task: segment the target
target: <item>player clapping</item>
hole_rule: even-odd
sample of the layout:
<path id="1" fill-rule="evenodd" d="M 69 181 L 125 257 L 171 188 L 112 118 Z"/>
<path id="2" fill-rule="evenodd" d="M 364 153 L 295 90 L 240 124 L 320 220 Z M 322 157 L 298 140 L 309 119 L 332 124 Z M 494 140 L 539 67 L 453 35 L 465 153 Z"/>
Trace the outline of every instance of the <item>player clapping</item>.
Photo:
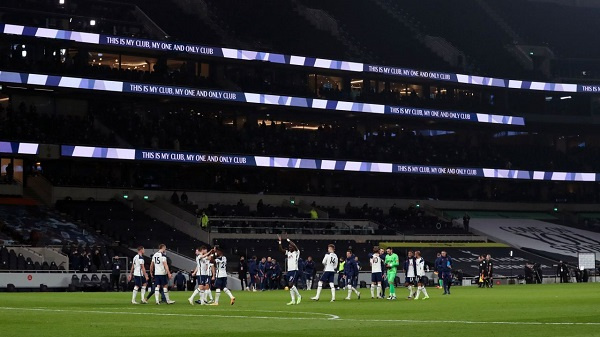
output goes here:
<path id="1" fill-rule="evenodd" d="M 288 250 L 283 249 L 282 244 L 281 236 L 277 235 L 279 246 L 279 250 L 284 253 L 287 259 L 287 273 L 288 285 L 290 292 L 291 298 L 291 302 L 287 303 L 287 305 L 301 304 L 301 296 L 295 285 L 296 280 L 299 276 L 298 263 L 300 255 L 300 252 L 297 246 L 288 238 L 286 238 L 288 245 Z"/>

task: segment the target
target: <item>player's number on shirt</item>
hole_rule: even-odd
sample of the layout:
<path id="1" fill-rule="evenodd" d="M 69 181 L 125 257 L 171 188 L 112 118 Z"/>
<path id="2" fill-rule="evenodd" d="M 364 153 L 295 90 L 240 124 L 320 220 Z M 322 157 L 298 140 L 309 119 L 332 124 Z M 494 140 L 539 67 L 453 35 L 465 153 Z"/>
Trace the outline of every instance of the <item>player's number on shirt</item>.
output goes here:
<path id="1" fill-rule="evenodd" d="M 160 258 L 159 257 L 155 257 L 155 262 L 154 260 L 155 264 L 159 265 L 160 263 L 161 265 Z"/>
<path id="2" fill-rule="evenodd" d="M 376 264 L 380 262 L 378 257 L 374 257 L 373 260 L 373 264 Z"/>
<path id="3" fill-rule="evenodd" d="M 337 259 L 335 257 L 331 257 L 330 263 L 333 264 L 335 264 Z"/>
<path id="4" fill-rule="evenodd" d="M 225 269 L 226 267 L 226 263 L 225 262 L 221 262 L 220 267 L 220 269 Z"/>

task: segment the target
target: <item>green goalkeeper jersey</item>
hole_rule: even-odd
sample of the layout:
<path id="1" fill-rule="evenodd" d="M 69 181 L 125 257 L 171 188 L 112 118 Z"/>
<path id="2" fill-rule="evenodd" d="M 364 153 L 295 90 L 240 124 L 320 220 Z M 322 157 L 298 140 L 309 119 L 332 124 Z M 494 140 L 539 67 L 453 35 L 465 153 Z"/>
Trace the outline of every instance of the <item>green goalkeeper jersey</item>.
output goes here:
<path id="1" fill-rule="evenodd" d="M 388 273 L 397 273 L 397 268 L 399 265 L 399 258 L 397 254 L 394 253 L 390 255 L 386 255 L 385 259 L 385 263 L 387 267 L 389 265 L 388 269 Z"/>

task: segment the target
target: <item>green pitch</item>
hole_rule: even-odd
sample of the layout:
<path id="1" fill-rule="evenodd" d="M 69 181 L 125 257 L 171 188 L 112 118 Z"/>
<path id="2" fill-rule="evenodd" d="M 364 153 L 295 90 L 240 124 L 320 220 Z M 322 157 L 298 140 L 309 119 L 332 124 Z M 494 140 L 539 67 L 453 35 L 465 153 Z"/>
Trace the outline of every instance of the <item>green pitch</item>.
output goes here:
<path id="1" fill-rule="evenodd" d="M 192 292 L 171 292 L 171 299 L 178 301 L 173 305 L 131 305 L 131 293 L 0 293 L 0 335 L 4 337 L 15 336 L 160 336 L 192 336 L 196 335 L 233 336 L 277 335 L 286 336 L 387 336 L 395 335 L 442 336 L 600 336 L 600 284 L 582 284 L 498 286 L 492 289 L 481 289 L 473 287 L 453 287 L 451 296 L 442 296 L 439 289 L 429 288 L 430 300 L 409 301 L 403 298 L 408 294 L 405 288 L 397 288 L 399 299 L 395 301 L 370 299 L 369 289 L 361 289 L 362 300 L 343 301 L 347 291 L 337 291 L 337 302 L 329 304 L 330 292 L 324 288 L 320 302 L 314 302 L 309 299 L 316 291 L 301 291 L 303 298 L 301 305 L 285 306 L 290 299 L 289 292 L 281 290 L 259 293 L 233 292 L 237 299 L 235 306 L 230 306 L 228 297 L 222 293 L 220 307 L 191 305 L 186 301 Z"/>

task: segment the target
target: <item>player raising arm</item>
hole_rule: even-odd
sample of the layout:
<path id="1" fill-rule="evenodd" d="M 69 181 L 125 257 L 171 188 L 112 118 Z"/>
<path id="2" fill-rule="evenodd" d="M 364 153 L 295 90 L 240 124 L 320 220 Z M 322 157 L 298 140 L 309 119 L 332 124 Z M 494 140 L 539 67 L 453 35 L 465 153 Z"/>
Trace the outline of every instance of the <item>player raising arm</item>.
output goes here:
<path id="1" fill-rule="evenodd" d="M 335 302 L 335 289 L 334 282 L 335 270 L 338 264 L 338 258 L 335 252 L 335 245 L 329 243 L 328 248 L 328 252 L 323 258 L 322 262 L 324 266 L 324 271 L 318 283 L 317 293 L 316 296 L 311 298 L 313 300 L 318 301 L 322 290 L 323 283 L 328 281 L 332 295 L 331 302 Z"/>
<path id="2" fill-rule="evenodd" d="M 176 301 L 171 301 L 169 297 L 168 286 L 168 280 L 172 277 L 167 263 L 167 259 L 165 255 L 166 249 L 166 245 L 160 243 L 159 250 L 153 255 L 152 260 L 150 273 L 154 276 L 155 289 L 155 293 L 156 305 L 160 304 L 160 287 L 163 287 L 163 292 L 167 301 L 167 304 L 172 304 Z"/>
<path id="3" fill-rule="evenodd" d="M 196 295 L 200 294 L 200 304 L 205 306 L 206 300 L 206 293 L 205 295 L 206 288 L 209 284 L 208 270 L 209 266 L 209 261 L 208 257 L 214 252 L 214 248 L 207 252 L 207 247 L 203 246 L 196 249 L 196 261 L 197 265 L 195 269 L 192 274 L 192 277 L 197 277 L 197 287 L 192 295 L 187 301 L 192 305 L 194 305 L 194 299 Z"/>
<path id="4" fill-rule="evenodd" d="M 393 249 L 389 246 L 386 251 L 387 254 L 385 260 L 385 264 L 388 269 L 387 272 L 387 278 L 390 289 L 390 296 L 386 299 L 391 300 L 396 300 L 395 285 L 395 279 L 397 271 L 397 267 L 399 266 L 399 259 L 397 254 L 393 253 Z"/>
<path id="5" fill-rule="evenodd" d="M 287 274 L 288 285 L 290 292 L 291 298 L 291 302 L 287 303 L 287 305 L 301 304 L 301 296 L 295 284 L 299 276 L 299 272 L 298 267 L 299 263 L 300 252 L 298 248 L 286 235 L 286 239 L 288 243 L 288 249 L 286 250 L 282 247 L 282 243 L 281 236 L 277 235 L 279 246 L 279 250 L 284 253 L 287 259 Z"/>
<path id="6" fill-rule="evenodd" d="M 133 259 L 129 277 L 128 278 L 129 282 L 133 277 L 135 284 L 132 296 L 132 304 L 137 304 L 136 299 L 138 291 L 141 287 L 141 303 L 147 304 L 145 297 L 145 293 L 146 289 L 148 276 L 145 268 L 143 255 L 144 253 L 144 247 L 140 246 L 137 248 L 138 254 Z"/>

